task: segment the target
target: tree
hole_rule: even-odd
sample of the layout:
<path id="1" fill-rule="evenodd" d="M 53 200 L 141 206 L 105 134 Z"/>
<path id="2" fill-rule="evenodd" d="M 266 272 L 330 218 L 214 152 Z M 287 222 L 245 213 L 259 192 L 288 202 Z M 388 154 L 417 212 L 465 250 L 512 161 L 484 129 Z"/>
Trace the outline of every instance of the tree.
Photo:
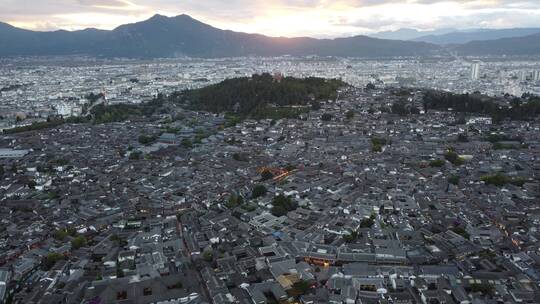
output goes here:
<path id="1" fill-rule="evenodd" d="M 444 111 L 451 109 L 455 112 L 462 113 L 475 113 L 489 115 L 495 124 L 505 119 L 526 120 L 536 117 L 540 114 L 540 98 L 536 98 L 528 99 L 524 102 L 518 98 L 514 98 L 509 105 L 502 105 L 509 102 L 505 99 L 511 96 L 503 97 L 492 97 L 479 94 L 457 94 L 448 92 L 444 92 L 432 90 L 429 90 L 424 93 L 423 101 L 425 109 L 432 109 Z"/>
<path id="2" fill-rule="evenodd" d="M 433 167 L 443 167 L 445 165 L 445 161 L 440 159 L 436 159 L 438 160 L 433 160 L 430 162 L 430 166 Z"/>
<path id="3" fill-rule="evenodd" d="M 242 118 L 251 117 L 255 114 L 260 117 L 261 111 L 273 112 L 271 104 L 275 105 L 279 108 L 295 105 L 317 108 L 316 101 L 335 99 L 339 88 L 346 84 L 338 79 L 327 79 L 312 77 L 301 79 L 290 77 L 285 77 L 278 82 L 271 74 L 265 73 L 260 75 L 228 79 L 214 85 L 207 86 L 203 88 L 172 93 L 168 98 L 171 102 L 186 104 L 195 109 L 213 112 L 232 112 L 237 109 L 236 114 Z"/>
<path id="4" fill-rule="evenodd" d="M 367 90 L 375 90 L 376 88 L 376 86 L 372 83 L 371 82 L 367 84 L 365 88 Z"/>
<path id="5" fill-rule="evenodd" d="M 184 148 L 188 148 L 188 149 L 192 148 L 192 143 L 190 139 L 186 138 L 184 138 L 183 140 L 182 138 L 181 144 Z"/>
<path id="6" fill-rule="evenodd" d="M 253 188 L 252 193 L 252 198 L 257 198 L 265 196 L 267 193 L 267 188 L 263 185 L 257 185 Z"/>
<path id="7" fill-rule="evenodd" d="M 64 256 L 58 253 L 49 253 L 42 261 L 42 265 L 45 270 L 49 270 L 59 261 L 65 258 L 64 257 Z"/>
<path id="8" fill-rule="evenodd" d="M 374 218 L 372 217 L 368 218 L 365 218 L 361 221 L 360 226 L 360 228 L 371 228 L 374 224 Z"/>
<path id="9" fill-rule="evenodd" d="M 324 113 L 321 117 L 321 120 L 324 121 L 331 121 L 333 117 L 332 115 L 328 113 Z"/>
<path id="10" fill-rule="evenodd" d="M 459 226 L 457 227 L 455 227 L 451 230 L 457 234 L 461 235 L 463 238 L 468 239 L 469 239 L 470 235 L 469 234 L 463 227 Z"/>
<path id="11" fill-rule="evenodd" d="M 464 161 L 451 147 L 445 154 L 445 156 L 446 160 L 447 160 L 456 166 L 459 166 L 463 164 L 464 162 Z"/>
<path id="12" fill-rule="evenodd" d="M 249 158 L 247 154 L 245 153 L 234 153 L 233 155 L 233 159 L 237 161 L 248 162 L 249 160 Z"/>
<path id="13" fill-rule="evenodd" d="M 130 153 L 129 158 L 131 160 L 140 160 L 142 157 L 142 152 L 140 151 L 134 151 Z"/>
<path id="14" fill-rule="evenodd" d="M 71 242 L 72 248 L 76 250 L 86 246 L 87 242 L 86 238 L 83 236 L 76 236 Z"/>
<path id="15" fill-rule="evenodd" d="M 380 138 L 375 136 L 371 138 L 371 140 L 372 144 L 376 145 L 380 145 L 383 146 L 388 144 L 388 140 L 384 138 Z"/>
<path id="16" fill-rule="evenodd" d="M 375 136 L 371 138 L 372 146 L 372 152 L 382 152 L 382 147 L 388 144 L 388 140 L 384 138 L 375 137 Z"/>
<path id="17" fill-rule="evenodd" d="M 74 229 L 70 228 L 68 229 L 59 229 L 54 232 L 53 237 L 57 240 L 62 241 L 68 236 L 76 236 L 76 232 Z"/>
<path id="18" fill-rule="evenodd" d="M 144 144 L 142 145 L 147 145 L 151 143 L 156 140 L 156 137 L 151 135 L 140 135 L 138 139 L 139 143 Z"/>
<path id="19" fill-rule="evenodd" d="M 286 196 L 282 194 L 279 195 L 275 197 L 274 197 L 272 202 L 273 208 L 272 206 L 271 213 L 275 216 L 283 216 L 287 214 L 287 212 L 292 211 L 297 209 L 298 205 L 298 204 L 289 197 Z"/>
<path id="20" fill-rule="evenodd" d="M 344 235 L 343 238 L 344 239 L 346 243 L 351 243 L 357 240 L 359 235 L 357 231 L 352 231 L 351 233 L 347 234 Z"/>
<path id="21" fill-rule="evenodd" d="M 210 262 L 213 260 L 213 252 L 210 250 L 203 252 L 203 258 L 205 261 Z"/>
<path id="22" fill-rule="evenodd" d="M 510 184 L 521 187 L 525 184 L 525 179 L 521 177 L 510 177 L 503 174 L 499 172 L 494 175 L 490 175 L 481 177 L 481 181 L 484 181 L 486 184 L 501 187 L 507 184 Z"/>
<path id="23" fill-rule="evenodd" d="M 0 177 L 4 177 L 3 176 L 5 172 L 3 165 L 0 164 Z"/>
<path id="24" fill-rule="evenodd" d="M 100 104 L 92 108 L 91 113 L 94 117 L 94 122 L 99 124 L 104 123 L 117 122 L 124 121 L 133 116 L 142 116 L 149 117 L 158 111 L 163 105 L 163 98 L 158 97 L 147 103 L 135 104 L 118 104 L 110 105 Z"/>
<path id="25" fill-rule="evenodd" d="M 243 204 L 244 202 L 244 198 L 240 195 L 235 194 L 231 194 L 229 197 L 228 201 L 225 204 L 227 208 L 232 209 L 237 207 Z"/>
<path id="26" fill-rule="evenodd" d="M 449 183 L 454 185 L 458 185 L 460 180 L 459 176 L 455 175 L 453 175 L 449 177 L 448 180 Z"/>
<path id="27" fill-rule="evenodd" d="M 351 120 L 353 117 L 354 119 L 355 113 L 353 110 L 350 110 L 346 112 L 345 115 L 346 119 Z"/>
<path id="28" fill-rule="evenodd" d="M 391 109 L 392 113 L 402 116 L 408 115 L 410 112 L 407 108 L 406 104 L 402 101 L 401 101 L 393 103 Z"/>

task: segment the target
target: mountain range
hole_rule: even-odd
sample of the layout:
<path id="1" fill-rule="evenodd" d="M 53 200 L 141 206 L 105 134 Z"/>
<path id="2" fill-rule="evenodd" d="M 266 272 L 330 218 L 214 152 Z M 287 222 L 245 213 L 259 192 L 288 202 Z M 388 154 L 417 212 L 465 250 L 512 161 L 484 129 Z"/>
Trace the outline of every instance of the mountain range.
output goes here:
<path id="1" fill-rule="evenodd" d="M 522 28 L 500 29 L 470 29 L 466 30 L 446 29 L 441 29 L 430 31 L 421 31 L 414 29 L 403 28 L 393 31 L 386 31 L 380 32 L 370 35 L 370 37 L 382 39 L 404 40 L 424 42 L 440 45 L 465 44 L 474 41 L 480 41 L 493 40 L 505 38 L 512 38 L 528 36 L 540 33 L 540 28 Z"/>
<path id="2" fill-rule="evenodd" d="M 395 40 L 361 36 L 331 39 L 318 39 L 306 37 L 291 38 L 275 37 L 222 30 L 196 20 L 187 15 L 181 15 L 174 17 L 156 15 L 146 21 L 123 25 L 111 30 L 88 29 L 76 31 L 67 31 L 39 32 L 17 28 L 5 23 L 0 23 L 0 57 L 17 56 L 46 56 L 83 55 L 101 57 L 157 58 L 186 56 L 207 58 L 249 56 L 277 56 L 284 55 L 301 56 L 312 55 L 323 56 L 366 57 L 425 56 L 441 54 L 451 50 L 463 54 L 520 54 L 540 54 L 540 36 L 534 34 L 519 38 L 493 35 L 489 36 L 503 39 L 484 41 L 473 41 L 448 47 L 439 45 L 433 37 L 441 37 L 440 33 L 431 33 L 432 35 L 416 37 L 411 40 Z M 454 32 L 443 32 L 441 36 L 450 35 Z M 522 34 L 529 34 L 528 29 L 523 29 Z M 519 39 L 516 42 L 506 39 Z"/>
<path id="3" fill-rule="evenodd" d="M 369 35 L 370 37 L 382 39 L 401 40 L 411 40 L 418 39 L 425 36 L 437 36 L 449 33 L 456 32 L 456 29 L 441 29 L 429 31 L 420 31 L 416 29 L 406 28 L 402 28 L 392 31 L 383 31 Z"/>
<path id="4" fill-rule="evenodd" d="M 534 35 L 540 33 L 540 28 L 516 28 L 514 29 L 482 29 L 463 31 L 457 31 L 434 35 L 434 34 L 419 37 L 411 40 L 443 45 L 454 44 L 463 44 L 475 41 L 481 41 L 494 40 L 506 38 L 516 38 Z"/>

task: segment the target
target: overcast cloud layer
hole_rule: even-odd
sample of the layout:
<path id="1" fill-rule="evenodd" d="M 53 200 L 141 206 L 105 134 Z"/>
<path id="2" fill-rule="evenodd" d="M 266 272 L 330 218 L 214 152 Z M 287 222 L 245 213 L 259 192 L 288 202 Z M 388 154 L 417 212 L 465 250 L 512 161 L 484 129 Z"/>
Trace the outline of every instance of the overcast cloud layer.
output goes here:
<path id="1" fill-rule="evenodd" d="M 202 21 L 220 28 L 248 32 L 255 32 L 275 36 L 301 36 L 332 37 L 371 33 L 386 30 L 393 30 L 406 27 L 427 30 L 443 28 L 454 28 L 458 29 L 479 28 L 540 27 L 540 0 L 408 0 L 404 1 L 389 0 L 256 0 L 0 0 L 0 20 L 21 27 L 34 30 L 79 29 L 90 27 L 105 29 L 112 29 L 119 25 L 143 20 L 157 13 L 172 16 L 184 13 Z"/>

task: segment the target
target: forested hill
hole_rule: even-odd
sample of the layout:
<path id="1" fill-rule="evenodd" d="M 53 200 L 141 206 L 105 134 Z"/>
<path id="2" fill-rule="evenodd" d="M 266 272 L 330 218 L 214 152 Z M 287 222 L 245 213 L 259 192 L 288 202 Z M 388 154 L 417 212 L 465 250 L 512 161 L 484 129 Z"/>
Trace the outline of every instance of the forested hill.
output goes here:
<path id="1" fill-rule="evenodd" d="M 198 89 L 185 91 L 172 94 L 170 98 L 177 102 L 188 104 L 193 109 L 215 112 L 234 112 L 241 116 L 256 116 L 270 107 L 277 108 L 298 105 L 308 105 L 311 101 L 335 99 L 339 88 L 346 85 L 342 80 L 317 78 L 313 77 L 302 79 L 287 77 L 280 79 L 268 74 L 229 79 L 217 84 Z"/>

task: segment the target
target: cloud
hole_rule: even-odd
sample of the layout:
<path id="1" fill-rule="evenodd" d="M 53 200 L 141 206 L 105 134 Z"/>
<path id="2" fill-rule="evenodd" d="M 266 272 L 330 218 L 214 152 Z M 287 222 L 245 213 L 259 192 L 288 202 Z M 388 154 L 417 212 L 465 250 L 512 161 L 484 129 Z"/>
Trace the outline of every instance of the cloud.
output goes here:
<path id="1" fill-rule="evenodd" d="M 186 13 L 200 20 L 221 28 L 251 32 L 259 32 L 270 35 L 300 36 L 304 35 L 321 36 L 338 36 L 367 33 L 384 30 L 393 30 L 403 27 L 422 29 L 485 27 L 523 27 L 540 26 L 540 1 L 534 0 L 344 0 L 267 0 L 263 1 L 247 0 L 59 0 L 1 0 L 0 20 L 27 28 L 45 30 L 62 28 L 67 29 L 77 29 L 88 27 L 111 29 L 123 23 L 139 21 L 158 13 L 171 16 Z"/>

